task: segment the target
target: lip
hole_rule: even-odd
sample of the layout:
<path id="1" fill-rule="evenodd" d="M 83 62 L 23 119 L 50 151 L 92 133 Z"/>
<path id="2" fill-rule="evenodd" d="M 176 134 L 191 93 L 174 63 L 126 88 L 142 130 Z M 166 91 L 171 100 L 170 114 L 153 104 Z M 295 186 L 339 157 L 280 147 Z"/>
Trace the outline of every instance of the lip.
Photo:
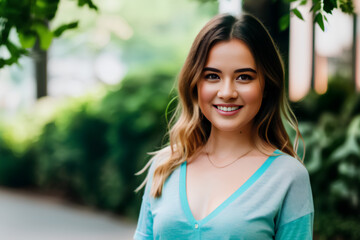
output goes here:
<path id="1" fill-rule="evenodd" d="M 221 115 L 226 116 L 231 116 L 236 114 L 242 109 L 243 105 L 229 104 L 214 104 L 213 106 L 216 111 Z M 216 106 L 227 107 L 240 107 L 239 109 L 232 111 L 224 111 L 217 108 Z"/>
<path id="2" fill-rule="evenodd" d="M 214 106 L 230 107 L 240 107 L 243 105 L 233 104 L 214 104 Z"/>

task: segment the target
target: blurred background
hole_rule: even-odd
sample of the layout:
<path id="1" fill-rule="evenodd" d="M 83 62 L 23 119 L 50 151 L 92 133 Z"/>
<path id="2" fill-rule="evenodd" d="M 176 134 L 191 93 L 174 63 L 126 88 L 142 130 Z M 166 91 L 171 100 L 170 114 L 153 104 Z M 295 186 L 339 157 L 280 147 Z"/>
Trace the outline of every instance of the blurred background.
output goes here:
<path id="1" fill-rule="evenodd" d="M 279 47 L 287 69 L 286 86 L 306 144 L 305 164 L 310 174 L 315 207 L 314 239 L 360 240 L 360 98 L 360 24 L 357 16 L 359 1 L 247 0 L 179 0 L 175 1 L 163 0 L 118 0 L 57 0 L 18 1 L 0 0 L 0 217 L 0 239 L 131 239 L 136 224 L 142 193 L 133 193 L 145 176 L 133 176 L 150 158 L 147 153 L 159 149 L 166 141 L 166 108 L 173 109 L 175 104 L 167 105 L 176 94 L 174 82 L 197 33 L 206 22 L 219 12 L 252 13 L 264 22 Z"/>

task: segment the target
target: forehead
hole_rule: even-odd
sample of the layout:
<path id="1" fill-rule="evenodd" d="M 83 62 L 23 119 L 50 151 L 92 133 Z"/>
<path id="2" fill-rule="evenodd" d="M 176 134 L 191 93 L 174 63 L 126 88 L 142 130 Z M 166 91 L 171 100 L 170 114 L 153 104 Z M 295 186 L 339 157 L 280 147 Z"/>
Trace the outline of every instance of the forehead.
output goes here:
<path id="1" fill-rule="evenodd" d="M 228 41 L 222 41 L 217 43 L 210 49 L 207 60 L 205 66 L 210 67 L 216 67 L 220 68 L 222 67 L 231 68 L 248 67 L 252 68 L 256 70 L 256 65 L 255 60 L 249 48 L 243 41 L 236 39 L 232 39 Z"/>

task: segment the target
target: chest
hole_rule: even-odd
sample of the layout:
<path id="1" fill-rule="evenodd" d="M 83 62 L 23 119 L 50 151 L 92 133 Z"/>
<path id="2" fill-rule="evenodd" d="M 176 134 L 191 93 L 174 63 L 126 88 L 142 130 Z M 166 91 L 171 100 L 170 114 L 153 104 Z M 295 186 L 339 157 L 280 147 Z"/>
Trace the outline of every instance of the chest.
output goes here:
<path id="1" fill-rule="evenodd" d="M 250 186 L 257 180 L 249 181 L 236 190 L 236 194 L 232 194 L 232 198 L 227 198 L 225 202 L 221 202 L 222 205 L 198 221 L 195 217 L 196 212 L 191 212 L 187 195 L 186 178 L 192 176 L 188 174 L 190 169 L 183 165 L 180 171 L 175 171 L 169 178 L 164 187 L 162 197 L 151 201 L 151 206 L 153 218 L 153 223 L 154 239 L 273 239 L 274 231 L 274 217 L 276 213 L 269 210 L 274 209 L 273 204 L 269 205 L 269 202 L 264 203 L 261 199 L 265 199 L 265 196 L 270 196 L 269 189 L 259 189 L 255 195 L 255 188 Z M 207 181 L 211 181 L 214 185 L 218 177 L 230 176 L 225 174 L 218 174 L 208 178 Z M 212 193 L 211 188 L 207 191 L 212 196 L 217 195 Z M 202 175 L 204 181 L 207 175 Z M 216 191 L 221 191 L 221 185 Z M 247 190 L 242 192 L 238 190 Z M 199 208 L 202 206 L 200 202 Z M 201 186 L 198 189 L 200 192 Z"/>
<path id="2" fill-rule="evenodd" d="M 187 165 L 186 184 L 186 193 L 189 206 L 193 215 L 196 220 L 201 220 L 210 214 L 219 207 L 231 197 L 248 181 L 265 161 L 265 159 L 255 159 L 249 158 L 225 168 L 216 168 L 207 162 L 205 161 L 200 161 Z"/>

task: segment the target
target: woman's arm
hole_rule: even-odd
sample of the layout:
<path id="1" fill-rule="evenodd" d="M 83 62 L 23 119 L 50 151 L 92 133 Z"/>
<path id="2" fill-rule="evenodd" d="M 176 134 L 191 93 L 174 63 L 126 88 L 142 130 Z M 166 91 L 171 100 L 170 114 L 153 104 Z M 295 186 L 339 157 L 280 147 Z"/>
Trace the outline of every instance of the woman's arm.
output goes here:
<path id="1" fill-rule="evenodd" d="M 310 213 L 308 214 L 281 226 L 278 230 L 275 237 L 276 240 L 285 240 L 289 239 L 298 240 L 309 240 L 313 239 L 313 219 L 314 213 Z"/>
<path id="2" fill-rule="evenodd" d="M 285 196 L 284 196 L 281 208 L 278 214 L 278 217 L 276 222 L 275 237 L 276 240 L 285 240 L 289 239 L 300 240 L 309 240 L 313 239 L 313 224 L 314 214 L 313 201 L 309 175 L 306 169 L 303 165 L 297 164 L 287 169 L 287 176 L 291 177 L 290 183 Z"/>
<path id="3" fill-rule="evenodd" d="M 134 239 L 139 240 L 144 240 L 153 239 L 153 219 L 151 210 L 150 205 L 149 197 L 145 190 L 145 193 L 142 200 L 142 203 L 139 217 L 136 231 L 134 237 Z"/>

